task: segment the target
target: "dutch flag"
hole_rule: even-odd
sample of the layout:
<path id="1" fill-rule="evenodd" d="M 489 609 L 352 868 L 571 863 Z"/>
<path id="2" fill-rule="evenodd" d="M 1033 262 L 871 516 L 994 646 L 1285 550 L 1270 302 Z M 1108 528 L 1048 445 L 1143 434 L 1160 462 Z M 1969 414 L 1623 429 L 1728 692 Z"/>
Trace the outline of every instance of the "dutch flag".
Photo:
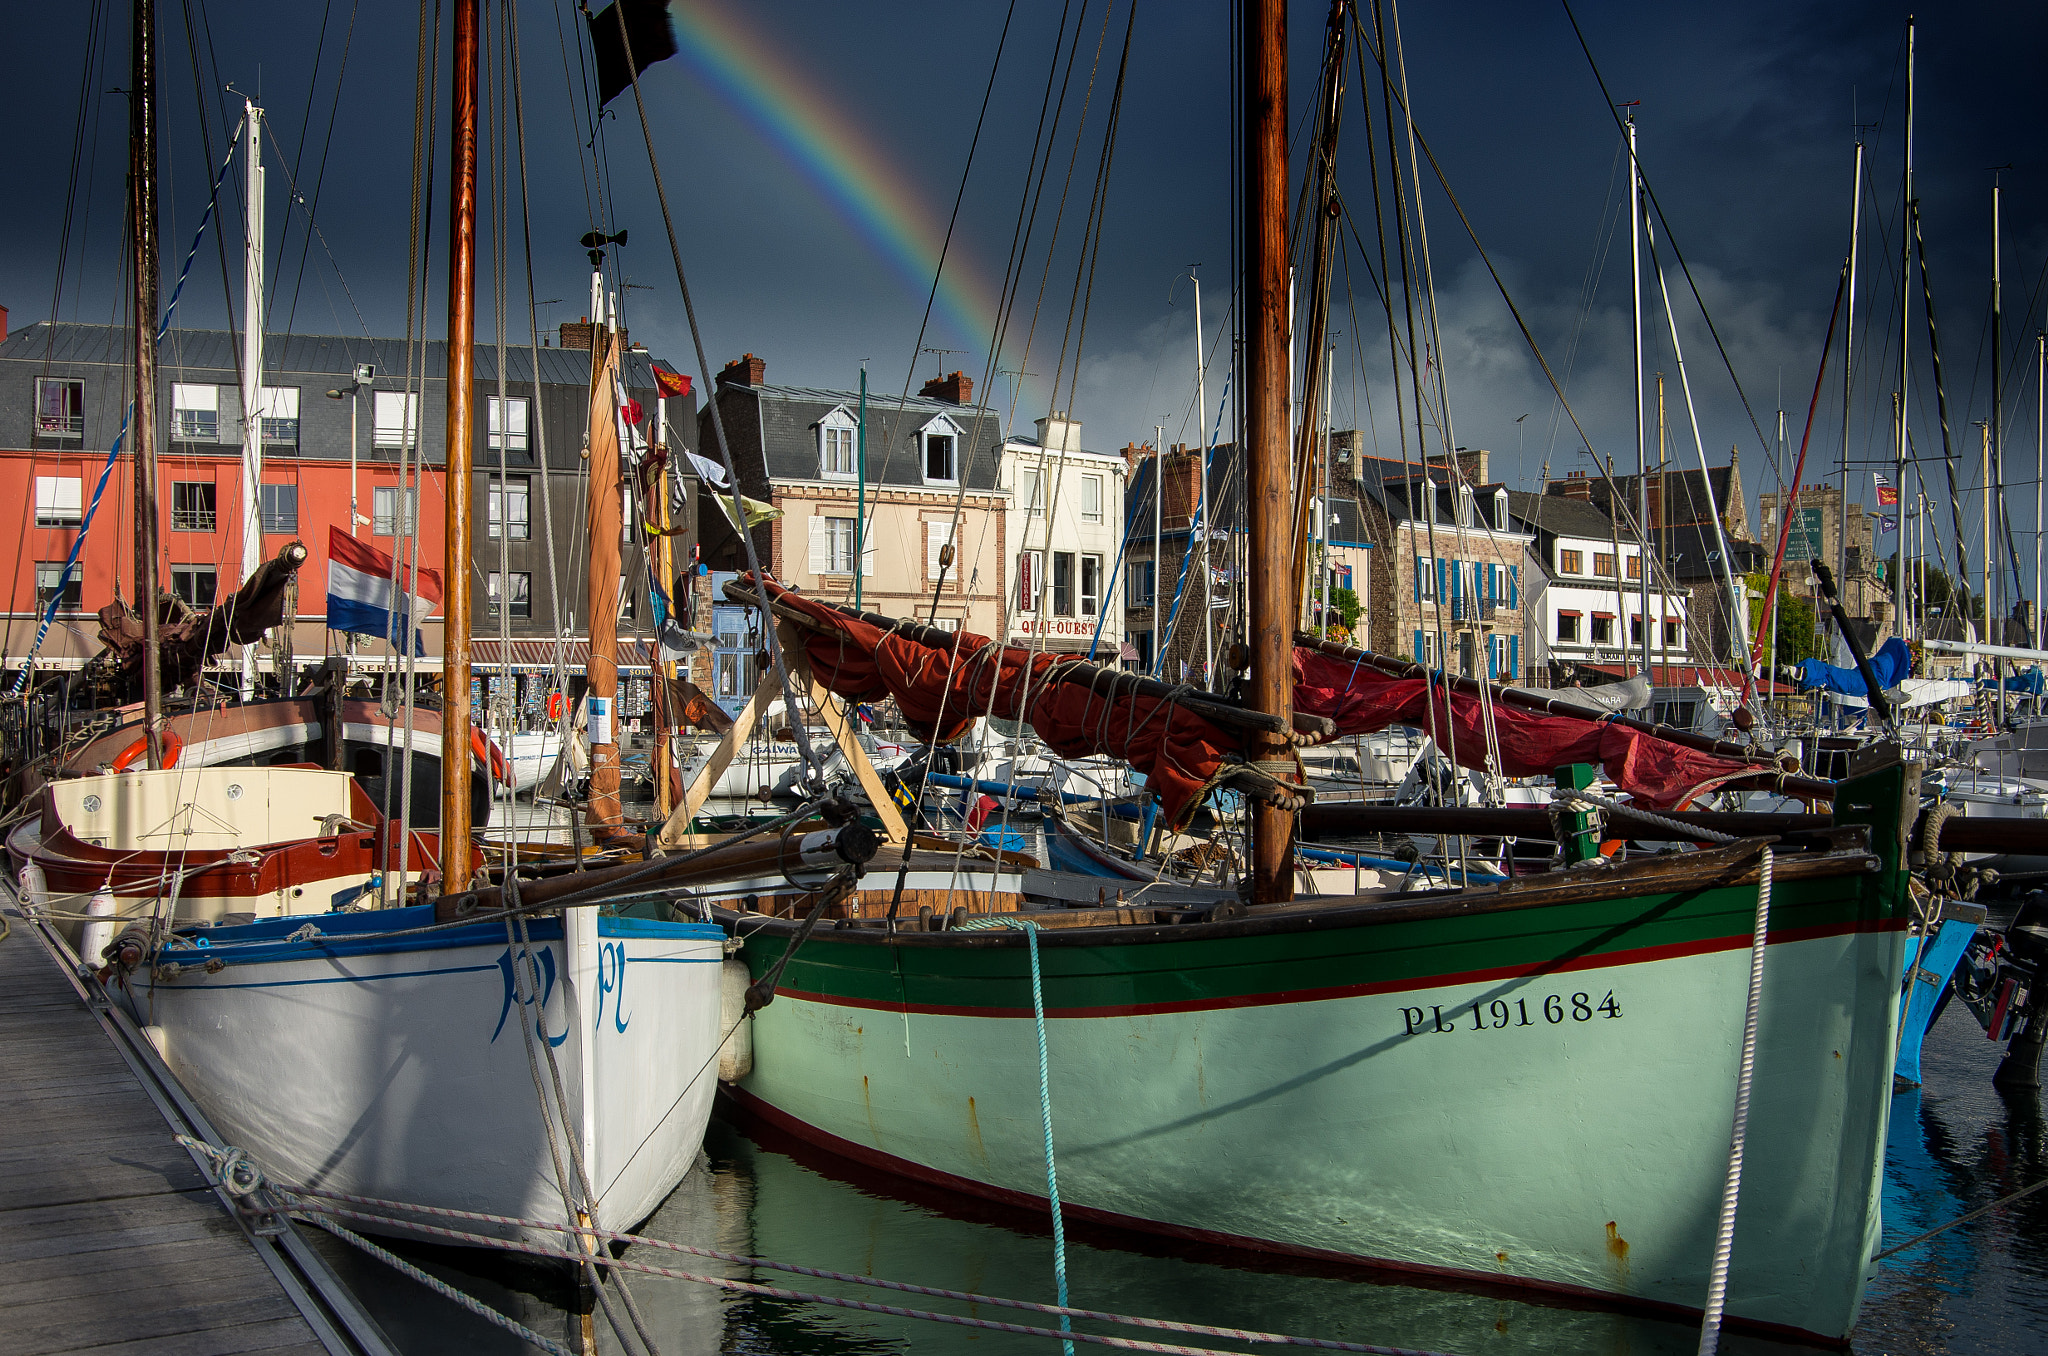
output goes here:
<path id="1" fill-rule="evenodd" d="M 381 636 L 396 644 L 411 611 L 423 619 L 443 600 L 442 579 L 438 572 L 420 569 L 414 581 L 408 571 L 400 571 L 400 581 L 414 583 L 414 588 L 394 597 L 393 557 L 363 543 L 336 527 L 330 527 L 327 608 L 328 629 Z M 422 637 L 415 626 L 413 637 L 416 655 L 424 653 Z M 410 609 L 404 600 L 408 597 L 418 607 Z"/>

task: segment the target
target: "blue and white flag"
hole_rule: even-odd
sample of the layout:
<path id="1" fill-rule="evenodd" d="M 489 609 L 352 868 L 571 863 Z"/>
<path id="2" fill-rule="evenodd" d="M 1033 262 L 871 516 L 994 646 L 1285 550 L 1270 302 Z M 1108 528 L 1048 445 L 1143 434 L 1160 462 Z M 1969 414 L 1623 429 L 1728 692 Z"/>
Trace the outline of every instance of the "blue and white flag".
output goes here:
<path id="1" fill-rule="evenodd" d="M 380 636 L 396 644 L 410 622 L 415 655 L 425 653 L 416 620 L 429 614 L 443 599 L 442 579 L 436 570 L 399 571 L 398 582 L 411 587 L 395 588 L 393 557 L 363 543 L 337 527 L 330 527 L 327 608 L 328 629 Z"/>

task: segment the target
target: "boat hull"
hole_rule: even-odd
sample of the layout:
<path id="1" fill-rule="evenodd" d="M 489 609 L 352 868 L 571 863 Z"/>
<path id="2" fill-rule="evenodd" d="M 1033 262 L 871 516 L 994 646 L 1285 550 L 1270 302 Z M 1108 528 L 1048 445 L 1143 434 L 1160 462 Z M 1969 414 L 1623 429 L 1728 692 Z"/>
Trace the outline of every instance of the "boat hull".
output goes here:
<path id="1" fill-rule="evenodd" d="M 1222 923 L 1120 929 L 1046 928 L 1039 934 L 1061 1198 L 1082 1217 L 1208 1242 L 1598 1296 L 1664 1311 L 1703 1303 L 1727 1152 L 1757 887 L 1738 878 L 1724 883 L 1467 914 L 1417 897 L 1356 911 L 1293 910 Z M 1045 1177 L 1028 955 L 1015 933 L 854 940 L 836 932 L 816 934 L 789 963 L 777 1001 L 754 1017 L 753 1068 L 736 1093 L 786 1129 L 871 1164 L 1007 1201 L 1039 1201 Z M 1803 875 L 1780 863 L 1728 1314 L 1742 1324 L 1839 1340 L 1853 1327 L 1874 1242 L 1904 936 L 1903 883 L 1894 852 L 1849 874 Z M 780 954 L 782 938 L 758 933 L 746 948 L 757 974 Z"/>
<path id="2" fill-rule="evenodd" d="M 281 1180 L 339 1192 L 560 1223 L 565 1217 L 521 1021 L 532 1023 L 541 1082 L 553 1094 L 539 1038 L 551 1040 L 570 1114 L 549 1113 L 557 1135 L 572 1135 L 583 1150 L 605 1227 L 629 1228 L 648 1215 L 684 1176 L 698 1155 L 714 1091 L 723 933 L 713 926 L 594 916 L 587 908 L 528 924 L 545 1013 L 520 1000 L 503 923 L 386 939 L 381 934 L 430 924 L 433 909 L 422 907 L 310 919 L 327 934 L 312 946 L 287 942 L 288 924 L 215 930 L 209 947 L 166 952 L 180 972 L 139 973 L 127 995 L 138 1020 L 159 1029 L 167 1062 L 224 1135 Z M 463 1225 L 509 1237 L 550 1237 L 505 1226 Z M 208 956 L 226 963 L 215 973 L 204 968 Z"/>

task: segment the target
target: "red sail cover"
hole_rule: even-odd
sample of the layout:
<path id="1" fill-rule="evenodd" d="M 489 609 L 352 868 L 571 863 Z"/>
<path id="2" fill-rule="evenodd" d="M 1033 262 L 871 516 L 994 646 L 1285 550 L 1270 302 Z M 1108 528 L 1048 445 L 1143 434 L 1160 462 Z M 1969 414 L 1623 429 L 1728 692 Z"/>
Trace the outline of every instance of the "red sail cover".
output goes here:
<path id="1" fill-rule="evenodd" d="M 768 582 L 771 594 L 831 629 L 805 633 L 804 645 L 814 674 L 827 689 L 852 702 L 868 702 L 893 696 L 910 728 L 923 740 L 942 743 L 961 736 L 978 715 L 1028 722 L 1059 757 L 1074 758 L 1100 753 L 1119 758 L 1146 775 L 1170 824 L 1180 824 L 1221 764 L 1224 752 L 1239 743 L 1209 721 L 1164 699 L 1126 694 L 1107 698 L 1078 683 L 1044 681 L 1045 671 L 1070 658 L 997 645 L 985 637 L 960 632 L 957 647 L 932 647 L 882 629 Z"/>
<path id="2" fill-rule="evenodd" d="M 1511 776 L 1547 775 L 1570 763 L 1602 764 L 1617 787 L 1650 808 L 1671 808 L 1690 790 L 1722 775 L 1757 770 L 1741 763 L 1720 759 L 1615 723 L 1541 715 L 1496 701 L 1493 712 L 1502 775 Z M 1429 698 L 1421 678 L 1395 678 L 1364 664 L 1353 664 L 1299 647 L 1294 652 L 1296 712 L 1330 717 L 1344 735 L 1366 733 L 1399 724 L 1430 731 Z M 1458 764 L 1483 768 L 1488 749 L 1478 695 L 1449 693 L 1441 685 L 1434 688 L 1439 747 L 1454 748 Z"/>

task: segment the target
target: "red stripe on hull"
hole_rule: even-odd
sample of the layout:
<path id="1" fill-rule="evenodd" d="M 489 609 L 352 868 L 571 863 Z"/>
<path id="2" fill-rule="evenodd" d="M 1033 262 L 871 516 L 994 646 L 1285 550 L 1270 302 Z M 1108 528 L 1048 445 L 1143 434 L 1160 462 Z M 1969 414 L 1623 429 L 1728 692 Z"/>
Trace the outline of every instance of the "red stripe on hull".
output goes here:
<path id="1" fill-rule="evenodd" d="M 1157 1003 L 1047 1008 L 1047 1017 L 1077 1019 L 1165 1014 L 1325 1001 L 1358 996 L 1414 991 L 1460 984 L 1600 969 L 1749 948 L 1753 939 L 1749 933 L 1731 936 L 1585 956 L 1555 963 L 1497 967 L 1410 979 Z M 779 985 L 776 996 L 836 1006 L 911 1014 L 1027 1019 L 1033 1015 L 1030 1008 L 920 1004 L 821 993 Z M 1772 945 L 1843 935 L 1904 931 L 1908 925 L 1905 919 L 1879 920 L 1770 931 L 1767 938 Z"/>
<path id="2" fill-rule="evenodd" d="M 1063 1201 L 1061 1215 L 1106 1228 L 1166 1237 L 1186 1243 L 1274 1257 L 1305 1259 L 1409 1281 L 1436 1283 L 1439 1287 L 1474 1288 L 1532 1302 L 1549 1302 L 1621 1312 L 1681 1323 L 1697 1323 L 1703 1315 L 1700 1308 L 1616 1294 L 1591 1288 L 1500 1274 L 1397 1261 L 1281 1243 L 1140 1218 Z M 733 1084 L 719 1085 L 743 1113 L 778 1131 L 854 1163 L 915 1182 L 1017 1208 L 1044 1213 L 1049 1205 L 1047 1198 L 985 1183 L 927 1167 L 844 1139 L 804 1122 Z M 1723 1327 L 1779 1340 L 1846 1351 L 1848 1338 L 1831 1337 L 1784 1325 L 1728 1316 Z"/>

